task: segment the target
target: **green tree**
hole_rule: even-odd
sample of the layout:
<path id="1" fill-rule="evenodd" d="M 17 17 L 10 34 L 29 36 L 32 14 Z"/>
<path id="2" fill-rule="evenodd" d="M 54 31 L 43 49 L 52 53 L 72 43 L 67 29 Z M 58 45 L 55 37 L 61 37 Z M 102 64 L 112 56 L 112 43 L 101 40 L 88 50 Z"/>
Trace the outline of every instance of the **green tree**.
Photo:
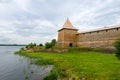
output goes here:
<path id="1" fill-rule="evenodd" d="M 49 43 L 50 42 L 45 43 L 45 48 L 47 48 L 47 49 L 52 47 L 55 46 L 56 42 L 56 39 L 54 39 Z"/>
<path id="2" fill-rule="evenodd" d="M 47 42 L 45 44 L 45 48 L 48 49 L 52 47 L 51 43 Z"/>
<path id="3" fill-rule="evenodd" d="M 36 43 L 33 43 L 34 48 L 36 45 Z"/>
<path id="4" fill-rule="evenodd" d="M 56 42 L 56 39 L 54 39 L 51 41 L 51 45 L 54 46 L 55 46 Z"/>
<path id="5" fill-rule="evenodd" d="M 40 42 L 39 46 L 43 46 L 42 42 L 41 44 Z"/>
<path id="6" fill-rule="evenodd" d="M 27 45 L 26 48 L 28 49 L 36 47 L 36 43 L 31 43 Z"/>
<path id="7" fill-rule="evenodd" d="M 114 45 L 115 49 L 115 53 L 118 58 L 120 59 L 120 38 L 118 38 L 115 43 Z"/>

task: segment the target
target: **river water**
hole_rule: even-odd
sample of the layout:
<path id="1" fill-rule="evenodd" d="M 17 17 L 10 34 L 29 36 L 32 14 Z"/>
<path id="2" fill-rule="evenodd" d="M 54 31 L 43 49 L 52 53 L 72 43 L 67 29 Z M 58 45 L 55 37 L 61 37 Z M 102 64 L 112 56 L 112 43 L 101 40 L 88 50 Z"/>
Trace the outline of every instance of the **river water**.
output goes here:
<path id="1" fill-rule="evenodd" d="M 0 46 L 0 80 L 42 80 L 44 76 L 45 77 L 51 69 L 51 66 L 40 66 L 32 64 L 31 63 L 31 59 L 21 56 L 17 55 L 16 55 L 13 53 L 21 48 L 21 46 Z"/>

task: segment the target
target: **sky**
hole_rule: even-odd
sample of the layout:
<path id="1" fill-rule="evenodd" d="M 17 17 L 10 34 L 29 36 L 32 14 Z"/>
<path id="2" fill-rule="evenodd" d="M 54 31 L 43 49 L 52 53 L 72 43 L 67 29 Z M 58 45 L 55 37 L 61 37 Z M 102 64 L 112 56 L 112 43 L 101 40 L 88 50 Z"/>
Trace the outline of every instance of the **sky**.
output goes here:
<path id="1" fill-rule="evenodd" d="M 85 31 L 93 29 L 101 28 L 107 26 L 116 25 L 120 25 L 120 0 L 0 0 L 0 44 L 27 44 L 33 42 L 38 44 L 48 42 L 55 38 L 56 40 L 57 38 L 58 33 L 57 31 L 62 28 L 63 25 L 67 18 L 68 17 L 74 26 L 75 27 L 79 29 L 79 32 Z"/>

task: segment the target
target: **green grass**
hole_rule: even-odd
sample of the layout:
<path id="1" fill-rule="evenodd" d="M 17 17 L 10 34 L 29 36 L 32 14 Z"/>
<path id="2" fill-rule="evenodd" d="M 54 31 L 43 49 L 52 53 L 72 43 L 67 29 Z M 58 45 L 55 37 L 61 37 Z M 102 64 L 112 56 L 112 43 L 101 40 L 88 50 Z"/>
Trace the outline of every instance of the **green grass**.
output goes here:
<path id="1" fill-rule="evenodd" d="M 69 78 L 73 78 L 73 80 L 76 79 L 74 80 L 79 80 L 84 78 L 86 80 L 120 80 L 120 60 L 118 60 L 114 54 L 106 54 L 98 52 L 91 51 L 87 52 L 78 51 L 76 50 L 72 50 L 72 51 L 64 53 L 47 53 L 41 52 L 31 53 L 21 52 L 21 55 L 26 56 L 32 58 L 38 58 L 38 63 L 42 64 L 41 62 L 43 62 L 43 64 L 47 64 L 45 63 L 52 64 L 53 64 L 57 71 L 58 71 L 59 75 L 62 80 L 68 80 Z M 39 59 L 43 59 L 47 61 L 39 61 Z"/>

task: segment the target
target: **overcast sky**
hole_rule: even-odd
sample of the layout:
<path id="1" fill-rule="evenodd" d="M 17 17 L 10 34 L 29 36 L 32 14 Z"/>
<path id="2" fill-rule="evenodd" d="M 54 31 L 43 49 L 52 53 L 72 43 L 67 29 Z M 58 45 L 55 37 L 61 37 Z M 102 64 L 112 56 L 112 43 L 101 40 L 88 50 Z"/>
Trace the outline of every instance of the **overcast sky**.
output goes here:
<path id="1" fill-rule="evenodd" d="M 68 17 L 74 26 L 79 29 L 79 32 L 102 27 L 112 25 L 119 25 L 120 23 L 120 0 L 0 0 L 0 44 L 6 44 L 10 43 L 17 44 L 27 44 L 31 42 L 40 43 L 44 43 L 51 40 L 51 39 L 56 38 L 57 40 L 57 31 L 61 28 L 65 21 L 67 17 Z"/>

